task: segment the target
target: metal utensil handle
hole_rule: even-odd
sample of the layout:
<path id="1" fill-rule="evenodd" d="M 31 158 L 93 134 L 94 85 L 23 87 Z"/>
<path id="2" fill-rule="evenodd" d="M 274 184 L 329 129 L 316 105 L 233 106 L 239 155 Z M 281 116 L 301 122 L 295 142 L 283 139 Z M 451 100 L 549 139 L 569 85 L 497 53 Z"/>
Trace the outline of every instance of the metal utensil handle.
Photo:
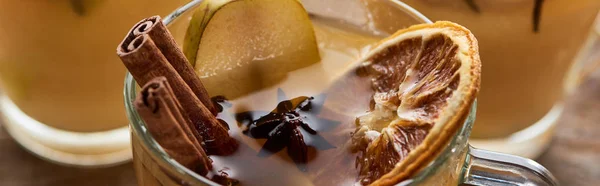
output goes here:
<path id="1" fill-rule="evenodd" d="M 503 186 L 507 185 L 524 186 L 531 186 L 535 185 L 544 186 L 555 186 L 559 185 L 558 181 L 555 178 L 548 170 L 538 163 L 529 159 L 517 156 L 488 151 L 479 149 L 469 146 L 469 153 L 467 157 L 467 172 L 465 176 L 463 184 L 468 185 Z"/>

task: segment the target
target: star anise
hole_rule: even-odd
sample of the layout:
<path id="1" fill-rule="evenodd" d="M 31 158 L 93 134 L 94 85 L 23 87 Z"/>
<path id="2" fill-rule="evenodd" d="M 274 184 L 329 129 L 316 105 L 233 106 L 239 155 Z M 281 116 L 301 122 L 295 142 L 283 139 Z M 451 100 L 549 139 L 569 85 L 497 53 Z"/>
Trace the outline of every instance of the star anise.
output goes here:
<path id="1" fill-rule="evenodd" d="M 243 133 L 255 139 L 267 139 L 258 155 L 266 157 L 283 150 L 287 146 L 287 153 L 300 169 L 306 171 L 305 165 L 309 159 L 309 149 L 314 148 L 318 150 L 324 150 L 336 147 L 326 141 L 322 136 L 318 135 L 318 131 L 313 128 L 317 127 L 324 130 L 336 127 L 340 122 L 324 119 L 317 116 L 321 110 L 325 99 L 325 95 L 321 95 L 314 97 L 309 97 L 303 96 L 287 100 L 284 91 L 278 89 L 278 101 L 280 101 L 276 108 L 272 112 L 258 111 L 248 112 L 236 114 L 236 119 L 241 123 L 247 125 L 248 128 Z"/>

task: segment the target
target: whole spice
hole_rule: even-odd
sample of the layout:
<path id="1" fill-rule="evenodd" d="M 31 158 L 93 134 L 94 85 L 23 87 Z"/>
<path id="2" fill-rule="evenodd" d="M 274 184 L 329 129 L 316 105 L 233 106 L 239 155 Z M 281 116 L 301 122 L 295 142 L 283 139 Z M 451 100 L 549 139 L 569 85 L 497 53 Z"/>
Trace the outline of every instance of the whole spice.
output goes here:
<path id="1" fill-rule="evenodd" d="M 206 175 L 211 169 L 211 161 L 205 153 L 199 142 L 195 137 L 189 127 L 191 122 L 182 113 L 182 106 L 177 100 L 165 77 L 157 77 L 146 84 L 135 100 L 134 105 L 139 115 L 146 124 L 148 130 L 154 138 L 171 157 L 184 166 L 202 175 Z"/>
<path id="2" fill-rule="evenodd" d="M 152 16 L 141 21 L 135 25 L 129 33 L 129 35 L 136 36 L 147 34 L 155 44 L 168 61 L 191 89 L 192 91 L 211 112 L 216 115 L 218 111 L 215 107 L 215 104 L 211 101 L 210 97 L 200 79 L 196 74 L 194 70 L 183 53 L 178 47 L 177 44 L 166 27 L 162 22 L 160 16 Z"/>
<path id="3" fill-rule="evenodd" d="M 166 78 L 173 90 L 175 96 L 182 106 L 184 112 L 191 122 L 191 127 L 193 132 L 197 139 L 204 141 L 203 146 L 208 154 L 225 155 L 233 153 L 237 148 L 237 141 L 229 136 L 228 131 L 215 116 L 198 97 L 178 72 L 171 64 L 180 64 L 189 65 L 184 57 L 171 57 L 167 58 L 149 35 L 145 33 L 141 33 L 137 35 L 133 33 L 138 29 L 133 29 L 127 36 L 117 49 L 117 53 L 138 84 L 144 85 L 154 78 L 162 76 Z M 180 52 L 166 53 L 169 54 L 184 55 Z M 199 81 L 191 84 L 202 85 Z M 188 79 L 192 82 L 200 79 Z M 166 37 L 172 37 L 167 33 Z M 184 60 L 176 62 L 174 60 Z"/>
<path id="4" fill-rule="evenodd" d="M 323 150 L 330 149 L 335 147 L 322 137 L 310 125 L 316 126 L 318 125 L 332 128 L 340 124 L 339 122 L 325 119 L 317 116 L 321 110 L 325 96 L 321 95 L 317 97 L 299 97 L 288 100 L 281 89 L 278 90 L 278 98 L 280 102 L 274 110 L 270 112 L 258 111 L 235 114 L 238 122 L 248 125 L 248 129 L 243 133 L 255 139 L 267 139 L 258 155 L 263 156 L 268 156 L 282 150 L 287 147 L 287 153 L 301 171 L 306 171 L 306 164 L 309 159 L 309 149 Z M 310 138 L 311 143 L 307 144 L 304 138 Z M 305 130 L 306 134 L 301 133 Z"/>

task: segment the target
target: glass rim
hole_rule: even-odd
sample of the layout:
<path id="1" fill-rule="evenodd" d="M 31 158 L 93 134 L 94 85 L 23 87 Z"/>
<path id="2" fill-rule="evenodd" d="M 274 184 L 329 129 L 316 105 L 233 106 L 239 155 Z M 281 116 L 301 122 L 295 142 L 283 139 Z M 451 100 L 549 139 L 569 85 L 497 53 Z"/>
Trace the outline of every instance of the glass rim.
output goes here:
<path id="1" fill-rule="evenodd" d="M 178 175 L 170 175 L 180 178 L 185 178 L 186 181 L 191 180 L 195 182 L 188 184 L 201 184 L 218 186 L 218 184 L 186 168 L 182 165 L 172 159 L 152 137 L 146 128 L 146 124 L 142 120 L 134 108 L 133 103 L 137 94 L 137 84 L 130 73 L 127 71 L 124 84 L 124 100 L 128 119 L 130 122 L 130 127 L 132 131 L 139 138 L 139 142 L 145 147 L 150 155 L 157 158 L 151 158 L 163 165 L 168 165 L 176 171 Z M 420 180 L 427 177 L 432 174 L 452 155 L 453 147 L 457 145 L 457 141 L 461 136 L 468 137 L 475 117 L 476 107 L 476 100 L 472 105 L 468 116 L 458 131 L 453 135 L 452 139 L 444 149 L 430 164 L 408 180 Z M 176 9 L 176 10 L 167 16 L 163 18 L 163 23 L 168 26 L 173 21 L 183 14 L 199 5 L 204 0 L 194 0 Z M 424 23 L 433 23 L 432 21 L 410 6 L 398 0 L 386 0 L 397 5 L 409 16 Z"/>

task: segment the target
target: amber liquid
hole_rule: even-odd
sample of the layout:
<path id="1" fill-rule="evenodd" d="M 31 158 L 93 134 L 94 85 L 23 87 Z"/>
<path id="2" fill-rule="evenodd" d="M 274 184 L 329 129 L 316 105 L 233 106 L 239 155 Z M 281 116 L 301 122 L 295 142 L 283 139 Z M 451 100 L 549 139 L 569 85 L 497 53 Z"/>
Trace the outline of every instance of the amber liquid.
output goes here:
<path id="1" fill-rule="evenodd" d="M 472 137 L 479 138 L 489 138 L 506 137 L 535 123 L 548 113 L 551 108 L 563 97 L 563 80 L 574 60 L 575 56 L 588 36 L 594 19 L 600 8 L 600 0 L 557 0 L 543 1 L 540 7 L 539 23 L 535 32 L 534 16 L 534 0 L 474 0 L 475 8 L 465 1 L 455 0 L 401 0 L 433 20 L 447 20 L 459 23 L 471 30 L 478 40 L 482 65 L 482 77 L 481 88 L 478 98 L 477 120 L 473 129 Z"/>
<path id="2" fill-rule="evenodd" d="M 19 108 L 29 116 L 49 126 L 69 131 L 84 132 L 96 132 L 122 127 L 127 125 L 122 95 L 125 69 L 115 54 L 115 48 L 134 23 L 145 17 L 153 15 L 165 15 L 190 0 L 38 0 L 28 1 L 0 1 L 0 88 Z"/>
<path id="3" fill-rule="evenodd" d="M 357 170 L 354 166 L 356 155 L 350 152 L 348 148 L 351 134 L 355 129 L 355 116 L 368 111 L 369 102 L 372 94 L 369 84 L 364 84 L 360 91 L 355 84 L 346 84 L 352 80 L 358 80 L 352 70 L 360 55 L 381 38 L 347 25 L 333 25 L 327 21 L 316 18 L 313 21 L 322 59 L 320 63 L 288 73 L 288 77 L 276 85 L 241 97 L 223 104 L 224 111 L 218 116 L 229 124 L 232 136 L 242 143 L 235 154 L 228 156 L 211 156 L 216 174 L 225 174 L 232 178 L 240 181 L 242 185 L 351 185 L 355 183 L 358 176 Z M 248 128 L 247 124 L 235 119 L 242 113 L 248 113 L 256 119 L 262 115 L 271 111 L 283 100 L 296 98 L 302 96 L 312 97 L 324 100 L 322 109 L 308 110 L 302 114 L 308 114 L 309 126 L 318 132 L 316 136 L 303 131 L 304 140 L 309 147 L 307 163 L 296 164 L 290 157 L 285 149 L 277 152 L 264 151 L 265 139 L 256 139 L 244 133 Z M 369 83 L 368 79 L 362 78 L 360 82 Z M 352 95 L 341 95 L 347 92 Z"/>

